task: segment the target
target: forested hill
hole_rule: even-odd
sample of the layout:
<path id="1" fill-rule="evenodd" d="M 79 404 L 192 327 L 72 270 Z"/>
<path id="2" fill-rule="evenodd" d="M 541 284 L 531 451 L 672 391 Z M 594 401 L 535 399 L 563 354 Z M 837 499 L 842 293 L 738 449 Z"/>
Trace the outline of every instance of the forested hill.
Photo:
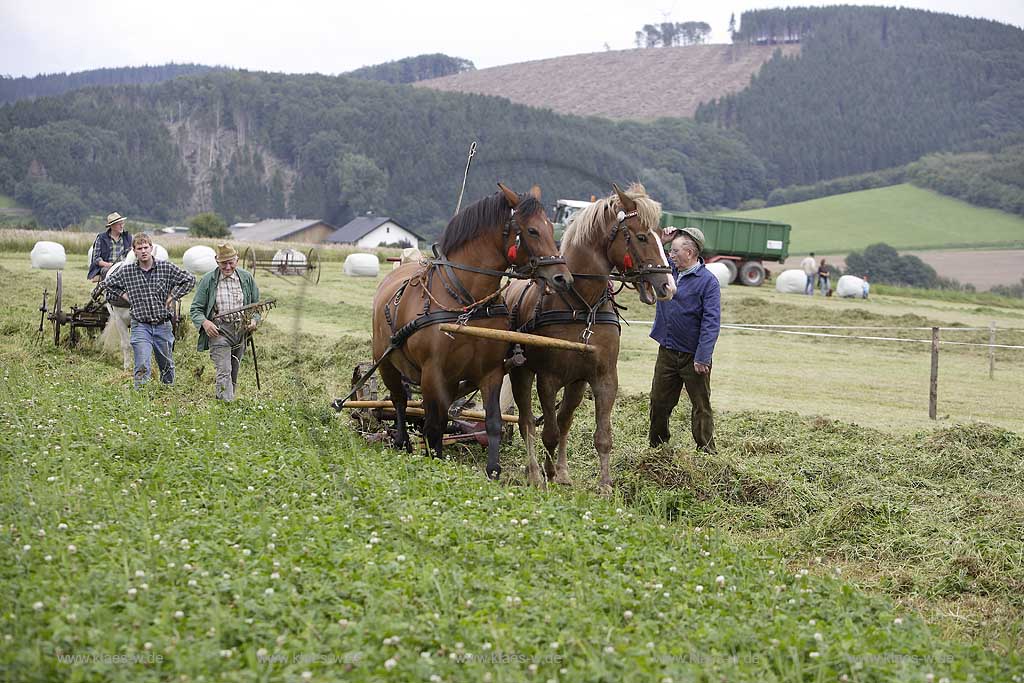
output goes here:
<path id="1" fill-rule="evenodd" d="M 472 61 L 436 53 L 417 56 L 360 68 L 346 73 L 347 76 L 369 80 L 376 80 L 394 84 L 403 84 L 438 78 L 476 69 Z"/>
<path id="2" fill-rule="evenodd" d="M 288 215 L 320 217 L 336 223 L 367 210 L 388 214 L 419 231 L 435 233 L 449 218 L 457 197 L 470 141 L 480 143 L 465 197 L 490 195 L 499 179 L 522 191 L 538 182 L 549 198 L 608 194 L 612 182 L 644 181 L 653 195 L 671 207 L 736 206 L 742 199 L 765 194 L 763 166 L 737 134 L 685 120 L 663 121 L 649 125 L 567 117 L 489 97 L 446 93 L 344 77 L 220 71 L 146 87 L 95 88 L 0 107 L 0 191 L 28 204 L 50 225 L 67 224 L 87 210 L 102 213 L 112 210 L 166 220 L 212 208 L 230 220 Z"/>
<path id="3" fill-rule="evenodd" d="M 107 68 L 71 73 L 42 74 L 34 77 L 13 77 L 0 76 L 0 104 L 41 97 L 58 95 L 74 90 L 91 86 L 134 85 L 144 85 L 158 83 L 182 76 L 205 73 L 216 68 L 197 64 L 172 64 L 156 66 Z"/>
<path id="4" fill-rule="evenodd" d="M 910 9 L 844 6 L 743 12 L 737 41 L 758 44 L 780 44 L 798 39 L 803 49 L 797 59 L 778 55 L 766 63 L 747 89 L 698 107 L 696 119 L 741 132 L 766 166 L 770 184 L 780 186 L 821 180 L 905 164 L 931 152 L 974 149 L 983 141 L 1024 130 L 1024 30 L 994 22 Z"/>

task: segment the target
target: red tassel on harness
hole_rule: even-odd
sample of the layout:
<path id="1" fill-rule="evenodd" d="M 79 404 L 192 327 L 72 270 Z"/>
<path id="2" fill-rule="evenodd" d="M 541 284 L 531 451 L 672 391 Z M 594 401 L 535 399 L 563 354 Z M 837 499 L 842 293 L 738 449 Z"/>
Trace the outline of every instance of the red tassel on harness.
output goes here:
<path id="1" fill-rule="evenodd" d="M 513 263 L 516 260 L 518 252 L 516 244 L 509 247 L 507 254 L 508 260 Z"/>
<path id="2" fill-rule="evenodd" d="M 624 257 L 624 266 L 627 270 L 631 270 L 633 268 L 634 264 L 631 254 L 626 253 Z"/>

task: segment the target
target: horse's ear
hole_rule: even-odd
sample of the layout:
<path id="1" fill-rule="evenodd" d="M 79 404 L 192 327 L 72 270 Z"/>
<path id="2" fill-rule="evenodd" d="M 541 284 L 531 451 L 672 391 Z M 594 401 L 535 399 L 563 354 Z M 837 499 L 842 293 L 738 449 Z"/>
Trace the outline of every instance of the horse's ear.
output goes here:
<path id="1" fill-rule="evenodd" d="M 538 184 L 534 184 L 530 190 L 530 195 L 537 200 L 541 200 L 542 195 L 541 188 Z"/>
<path id="2" fill-rule="evenodd" d="M 499 181 L 498 186 L 508 202 L 514 209 L 520 201 L 519 195 Z"/>
<path id="3" fill-rule="evenodd" d="M 622 206 L 625 211 L 630 212 L 636 210 L 636 204 L 634 200 L 626 195 L 619 187 L 617 184 L 613 183 L 613 188 L 619 199 Z"/>

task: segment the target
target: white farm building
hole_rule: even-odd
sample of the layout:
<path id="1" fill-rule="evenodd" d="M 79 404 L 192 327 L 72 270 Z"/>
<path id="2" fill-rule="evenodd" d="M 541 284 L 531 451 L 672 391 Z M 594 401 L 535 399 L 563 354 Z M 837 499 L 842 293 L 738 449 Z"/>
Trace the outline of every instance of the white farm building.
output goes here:
<path id="1" fill-rule="evenodd" d="M 419 247 L 419 243 L 423 238 L 410 230 L 402 226 L 394 220 L 388 217 L 365 216 L 356 218 L 340 228 L 325 239 L 326 243 L 335 244 L 351 244 L 361 248 L 370 248 L 379 246 L 400 244 L 404 246 Z"/>

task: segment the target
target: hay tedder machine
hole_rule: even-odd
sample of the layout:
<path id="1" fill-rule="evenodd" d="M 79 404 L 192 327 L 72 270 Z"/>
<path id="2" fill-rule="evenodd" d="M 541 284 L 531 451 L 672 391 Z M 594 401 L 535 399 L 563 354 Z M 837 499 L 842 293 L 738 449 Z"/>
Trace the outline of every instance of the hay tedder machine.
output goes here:
<path id="1" fill-rule="evenodd" d="M 64 290 L 62 278 L 62 271 L 58 270 L 56 274 L 56 284 L 51 301 L 49 290 L 44 290 L 40 310 L 39 334 L 43 334 L 45 322 L 49 320 L 53 326 L 53 339 L 55 345 L 61 345 L 63 327 L 68 329 L 67 341 L 71 347 L 76 346 L 80 337 L 79 330 L 101 330 L 106 326 L 110 315 L 107 309 L 106 290 L 101 282 L 95 286 L 88 301 L 83 306 L 71 305 L 69 309 L 64 309 Z M 181 339 L 186 329 L 186 321 L 182 314 L 180 300 L 172 314 L 172 322 L 176 338 Z M 111 305 L 124 306 L 120 301 Z"/>

